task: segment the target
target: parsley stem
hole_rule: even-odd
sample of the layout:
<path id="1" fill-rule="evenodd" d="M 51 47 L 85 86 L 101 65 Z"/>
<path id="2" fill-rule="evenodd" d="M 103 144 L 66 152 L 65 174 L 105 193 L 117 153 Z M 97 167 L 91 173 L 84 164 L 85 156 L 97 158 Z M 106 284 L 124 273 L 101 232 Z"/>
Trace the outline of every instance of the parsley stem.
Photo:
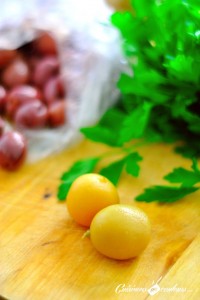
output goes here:
<path id="1" fill-rule="evenodd" d="M 119 149 L 117 149 L 109 151 L 99 156 L 100 159 L 103 159 L 107 157 L 119 154 L 122 154 L 123 153 L 123 149 L 121 148 Z"/>
<path id="2" fill-rule="evenodd" d="M 124 154 L 124 152 L 126 153 L 130 153 L 134 150 L 144 145 L 146 145 L 150 143 L 153 143 L 151 142 L 144 141 L 140 141 L 131 146 L 123 146 L 123 147 L 111 150 L 99 156 L 100 159 L 103 159 L 107 157 L 117 155 Z"/>
<path id="3" fill-rule="evenodd" d="M 129 153 L 138 148 L 144 145 L 146 145 L 152 142 L 143 141 L 139 141 L 139 142 L 134 144 L 134 145 L 127 147 L 123 147 L 122 150 Z"/>

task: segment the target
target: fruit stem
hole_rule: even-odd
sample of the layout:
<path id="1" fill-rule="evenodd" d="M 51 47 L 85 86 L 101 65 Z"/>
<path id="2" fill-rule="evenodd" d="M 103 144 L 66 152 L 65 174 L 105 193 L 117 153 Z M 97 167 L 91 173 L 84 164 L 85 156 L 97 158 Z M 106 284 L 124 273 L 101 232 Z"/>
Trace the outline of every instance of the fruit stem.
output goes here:
<path id="1" fill-rule="evenodd" d="M 82 240 L 83 239 L 90 236 L 90 230 L 89 229 L 86 231 L 85 232 L 82 236 Z"/>

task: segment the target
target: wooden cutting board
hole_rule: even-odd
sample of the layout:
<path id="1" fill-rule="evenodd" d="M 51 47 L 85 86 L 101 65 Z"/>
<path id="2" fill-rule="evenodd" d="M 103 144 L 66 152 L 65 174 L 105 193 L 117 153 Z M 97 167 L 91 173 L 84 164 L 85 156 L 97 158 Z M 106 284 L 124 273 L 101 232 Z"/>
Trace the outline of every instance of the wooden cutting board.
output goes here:
<path id="1" fill-rule="evenodd" d="M 118 188 L 122 203 L 131 203 L 143 209 L 149 216 L 152 226 L 152 236 L 151 241 L 145 251 L 138 258 L 126 261 L 117 261 L 107 258 L 96 252 L 90 242 L 89 238 L 82 238 L 85 229 L 75 224 L 68 215 L 65 203 L 59 203 L 55 197 L 60 176 L 75 160 L 104 153 L 109 147 L 85 141 L 75 148 L 50 157 L 34 164 L 26 164 L 17 173 L 7 173 L 0 170 L 0 295 L 11 300 L 70 300 L 123 299 L 191 299 L 200 300 L 200 294 L 200 192 L 197 192 L 174 204 L 140 203 L 133 201 L 134 197 L 149 185 L 166 183 L 161 178 L 175 167 L 190 167 L 191 162 L 173 153 L 170 146 L 163 145 L 143 146 L 139 152 L 146 158 L 141 162 L 142 169 L 140 177 L 136 179 L 128 175 L 123 174 Z M 149 295 L 155 291 L 155 296 Z M 155 289 L 150 290 L 153 285 Z"/>

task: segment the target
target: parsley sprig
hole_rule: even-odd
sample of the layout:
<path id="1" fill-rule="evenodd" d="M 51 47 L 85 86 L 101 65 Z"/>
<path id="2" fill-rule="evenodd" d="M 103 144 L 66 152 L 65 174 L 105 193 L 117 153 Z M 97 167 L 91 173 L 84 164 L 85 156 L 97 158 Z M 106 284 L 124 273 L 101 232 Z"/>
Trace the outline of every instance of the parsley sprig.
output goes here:
<path id="1" fill-rule="evenodd" d="M 165 176 L 164 175 L 164 179 L 171 183 L 179 183 L 179 186 L 166 186 L 156 185 L 149 188 L 145 189 L 144 193 L 136 197 L 137 202 L 138 201 L 143 201 L 150 202 L 154 201 L 163 202 L 173 202 L 182 198 L 196 191 L 200 188 L 200 186 L 199 187 L 193 186 L 198 183 L 200 184 L 200 171 L 198 167 L 197 160 L 193 158 L 192 167 L 191 165 L 192 170 L 188 170 L 184 168 L 180 167 L 181 168 L 176 168 L 170 173 Z"/>

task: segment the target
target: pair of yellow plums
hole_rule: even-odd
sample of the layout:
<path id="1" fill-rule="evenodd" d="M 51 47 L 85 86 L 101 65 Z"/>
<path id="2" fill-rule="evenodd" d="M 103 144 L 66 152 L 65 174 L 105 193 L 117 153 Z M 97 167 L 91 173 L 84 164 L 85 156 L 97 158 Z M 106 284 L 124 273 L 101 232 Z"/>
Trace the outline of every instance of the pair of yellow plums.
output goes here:
<path id="1" fill-rule="evenodd" d="M 73 183 L 67 195 L 67 206 L 69 213 L 74 220 L 79 224 L 86 227 L 90 227 L 90 238 L 93 245 L 98 251 L 108 257 L 121 260 L 128 259 L 138 256 L 146 247 L 150 239 L 150 223 L 146 214 L 138 208 L 132 205 L 128 205 L 120 204 L 119 196 L 116 188 L 106 177 L 93 173 L 92 173 L 79 176 Z"/>

